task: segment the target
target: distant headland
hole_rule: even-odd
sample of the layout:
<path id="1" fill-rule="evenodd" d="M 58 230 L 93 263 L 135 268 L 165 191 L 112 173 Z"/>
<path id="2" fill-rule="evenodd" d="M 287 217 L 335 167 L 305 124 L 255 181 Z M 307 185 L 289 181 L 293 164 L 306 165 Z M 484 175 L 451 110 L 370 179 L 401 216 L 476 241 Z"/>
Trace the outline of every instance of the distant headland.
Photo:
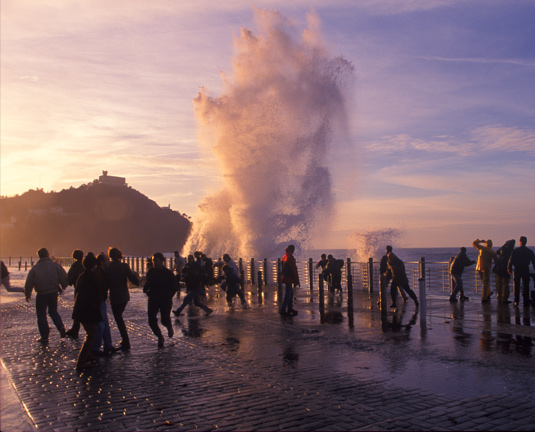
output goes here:
<path id="1" fill-rule="evenodd" d="M 69 256 L 73 249 L 81 249 L 85 252 L 92 251 L 96 253 L 107 250 L 108 246 L 118 247 L 127 255 L 150 255 L 156 251 L 169 252 L 183 248 L 191 229 L 191 223 L 188 216 L 173 210 L 169 207 L 160 207 L 156 202 L 126 184 L 126 178 L 108 175 L 104 170 L 102 175 L 90 183 L 77 188 L 71 187 L 58 192 L 45 192 L 41 189 L 29 190 L 21 195 L 1 198 L 1 231 L 0 252 L 1 256 L 29 256 L 34 254 L 39 247 L 47 247 L 53 256 Z"/>

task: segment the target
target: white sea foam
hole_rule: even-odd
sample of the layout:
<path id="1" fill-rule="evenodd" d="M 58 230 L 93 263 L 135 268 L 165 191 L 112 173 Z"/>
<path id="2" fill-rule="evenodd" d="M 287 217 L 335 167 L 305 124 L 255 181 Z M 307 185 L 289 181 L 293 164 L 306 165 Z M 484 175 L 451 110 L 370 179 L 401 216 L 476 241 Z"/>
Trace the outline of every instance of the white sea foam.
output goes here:
<path id="1" fill-rule="evenodd" d="M 256 9 L 255 13 L 258 35 L 245 28 L 235 42 L 236 50 L 232 77 L 224 77 L 226 89 L 219 97 L 211 97 L 204 88 L 194 100 L 200 140 L 217 157 L 223 180 L 220 190 L 203 198 L 200 206 L 200 216 L 195 220 L 192 234 L 185 251 L 202 250 L 209 255 L 217 256 L 225 252 L 241 256 L 272 256 L 279 253 L 290 242 L 301 248 L 307 247 L 317 225 L 333 208 L 334 202 L 329 168 L 325 164 L 325 156 L 333 142 L 335 132 L 346 131 L 346 91 L 353 81 L 353 65 L 341 57 L 332 57 L 322 44 L 319 20 L 313 12 L 309 15 L 307 28 L 298 37 L 295 26 L 277 12 Z"/>

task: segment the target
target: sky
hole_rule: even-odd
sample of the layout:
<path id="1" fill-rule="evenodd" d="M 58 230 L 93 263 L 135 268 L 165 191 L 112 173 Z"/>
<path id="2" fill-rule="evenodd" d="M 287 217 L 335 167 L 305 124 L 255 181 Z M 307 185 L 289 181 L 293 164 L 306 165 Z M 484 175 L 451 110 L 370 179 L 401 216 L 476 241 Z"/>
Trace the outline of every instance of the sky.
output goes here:
<path id="1" fill-rule="evenodd" d="M 407 247 L 440 247 L 469 246 L 474 239 L 493 239 L 495 245 L 526 234 L 529 244 L 535 244 L 535 29 L 535 1 L 365 0 L 302 1 L 130 0 L 101 1 L 1 0 L 1 120 L 1 195 L 12 196 L 38 187 L 51 192 L 91 182 L 105 170 L 111 175 L 126 177 L 128 184 L 159 203 L 196 218 L 202 197 L 218 188 L 222 178 L 213 157 L 200 146 L 192 101 L 202 87 L 216 97 L 226 88 L 221 74 L 231 74 L 235 40 L 243 27 L 256 31 L 254 8 L 279 11 L 301 30 L 306 28 L 307 14 L 314 10 L 320 21 L 323 39 L 332 57 L 341 56 L 353 64 L 355 81 L 348 95 L 348 136 L 323 156 L 331 171 L 335 201 L 333 214 L 315 236 L 315 247 L 350 248 L 355 234 L 400 232 L 399 245 Z"/>

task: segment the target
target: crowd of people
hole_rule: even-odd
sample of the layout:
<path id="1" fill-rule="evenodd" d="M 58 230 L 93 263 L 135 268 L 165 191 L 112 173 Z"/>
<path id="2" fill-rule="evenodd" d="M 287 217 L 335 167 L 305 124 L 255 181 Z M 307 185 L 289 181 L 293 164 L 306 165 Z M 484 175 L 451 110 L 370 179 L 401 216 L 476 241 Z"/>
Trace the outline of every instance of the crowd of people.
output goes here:
<path id="1" fill-rule="evenodd" d="M 107 254 L 101 253 L 97 256 L 90 252 L 86 255 L 80 250 L 73 251 L 73 263 L 67 273 L 61 265 L 51 260 L 46 248 L 39 249 L 37 262 L 28 273 L 24 289 L 26 301 L 30 302 L 32 291 L 36 292 L 35 306 L 41 343 L 47 344 L 50 331 L 47 313 L 62 337 L 78 338 L 80 327 L 85 329 L 85 339 L 77 360 L 76 369 L 89 368 L 96 357 L 110 355 L 117 351 L 131 349 L 129 337 L 123 314 L 130 299 L 128 281 L 135 286 L 142 284 L 139 277 L 124 261 L 122 251 L 111 246 Z M 147 262 L 147 271 L 142 290 L 148 296 L 147 309 L 148 324 L 157 338 L 159 347 L 164 347 L 165 340 L 158 322 L 158 313 L 170 339 L 174 334 L 171 313 L 178 317 L 188 305 L 194 304 L 209 316 L 214 311 L 203 303 L 207 287 L 217 283 L 226 294 L 227 305 L 232 309 L 237 296 L 243 307 L 248 307 L 243 290 L 243 281 L 237 266 L 228 253 L 215 262 L 200 251 L 184 258 L 175 250 L 172 268 L 166 268 L 164 254 L 157 252 Z M 462 276 L 465 268 L 474 264 L 482 282 L 482 303 L 489 303 L 493 293 L 490 289 L 490 275 L 494 272 L 498 304 L 509 304 L 509 284 L 512 276 L 514 283 L 514 306 L 519 306 L 521 292 L 524 305 L 530 305 L 529 291 L 530 263 L 535 267 L 535 253 L 527 247 L 527 239 L 523 235 L 519 240 L 519 247 L 515 248 L 515 240 L 509 240 L 495 252 L 492 248 L 492 241 L 476 239 L 472 246 L 479 251 L 477 261 L 468 258 L 466 248 L 462 247 L 449 266 L 453 284 L 450 302 L 469 300 L 463 289 Z M 387 246 L 379 265 L 381 292 L 385 292 L 390 284 L 391 309 L 397 309 L 398 292 L 405 303 L 410 297 L 418 310 L 418 298 L 410 286 L 403 261 L 393 251 L 392 246 Z M 279 310 L 280 316 L 294 316 L 298 314 L 294 307 L 294 288 L 300 285 L 299 274 L 294 256 L 295 246 L 290 244 L 285 251 L 279 271 L 282 294 Z M 343 261 L 324 254 L 316 265 L 328 287 L 329 293 L 341 292 Z M 72 314 L 72 325 L 67 331 L 57 310 L 58 295 L 69 286 L 73 286 L 75 298 Z M 108 301 L 121 338 L 118 348 L 113 344 L 107 312 Z M 173 297 L 180 298 L 180 286 L 185 286 L 186 294 L 178 308 L 173 311 Z M 9 288 L 8 271 L 2 262 L 2 284 Z M 216 278 L 214 268 L 221 268 Z"/>

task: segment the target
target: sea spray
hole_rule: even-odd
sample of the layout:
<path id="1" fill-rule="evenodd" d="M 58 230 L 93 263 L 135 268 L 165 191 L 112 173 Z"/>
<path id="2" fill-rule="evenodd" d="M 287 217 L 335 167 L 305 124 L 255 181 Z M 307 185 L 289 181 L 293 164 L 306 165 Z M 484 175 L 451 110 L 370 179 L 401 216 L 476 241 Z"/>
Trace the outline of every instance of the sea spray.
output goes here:
<path id="1" fill-rule="evenodd" d="M 399 247 L 398 240 L 402 232 L 399 229 L 391 228 L 386 229 L 376 229 L 360 232 L 355 232 L 348 236 L 349 243 L 354 247 L 347 251 L 352 260 L 359 262 L 367 262 L 369 258 L 373 258 L 377 262 L 385 252 L 386 245 L 392 245 L 394 248 Z"/>
<path id="2" fill-rule="evenodd" d="M 331 57 L 322 45 L 318 19 L 314 13 L 309 14 L 307 29 L 298 37 L 292 24 L 277 12 L 255 9 L 255 18 L 258 28 L 258 36 L 244 27 L 235 42 L 235 54 L 232 77 L 224 77 L 225 91 L 218 97 L 211 97 L 204 88 L 193 101 L 201 143 L 212 151 L 219 163 L 223 184 L 220 190 L 203 198 L 186 251 L 201 250 L 214 257 L 226 252 L 244 257 L 272 257 L 282 254 L 284 244 L 291 242 L 301 248 L 307 247 L 316 227 L 332 212 L 334 203 L 330 172 L 326 164 L 335 132 L 346 132 L 346 93 L 353 80 L 353 65 L 341 57 Z"/>

